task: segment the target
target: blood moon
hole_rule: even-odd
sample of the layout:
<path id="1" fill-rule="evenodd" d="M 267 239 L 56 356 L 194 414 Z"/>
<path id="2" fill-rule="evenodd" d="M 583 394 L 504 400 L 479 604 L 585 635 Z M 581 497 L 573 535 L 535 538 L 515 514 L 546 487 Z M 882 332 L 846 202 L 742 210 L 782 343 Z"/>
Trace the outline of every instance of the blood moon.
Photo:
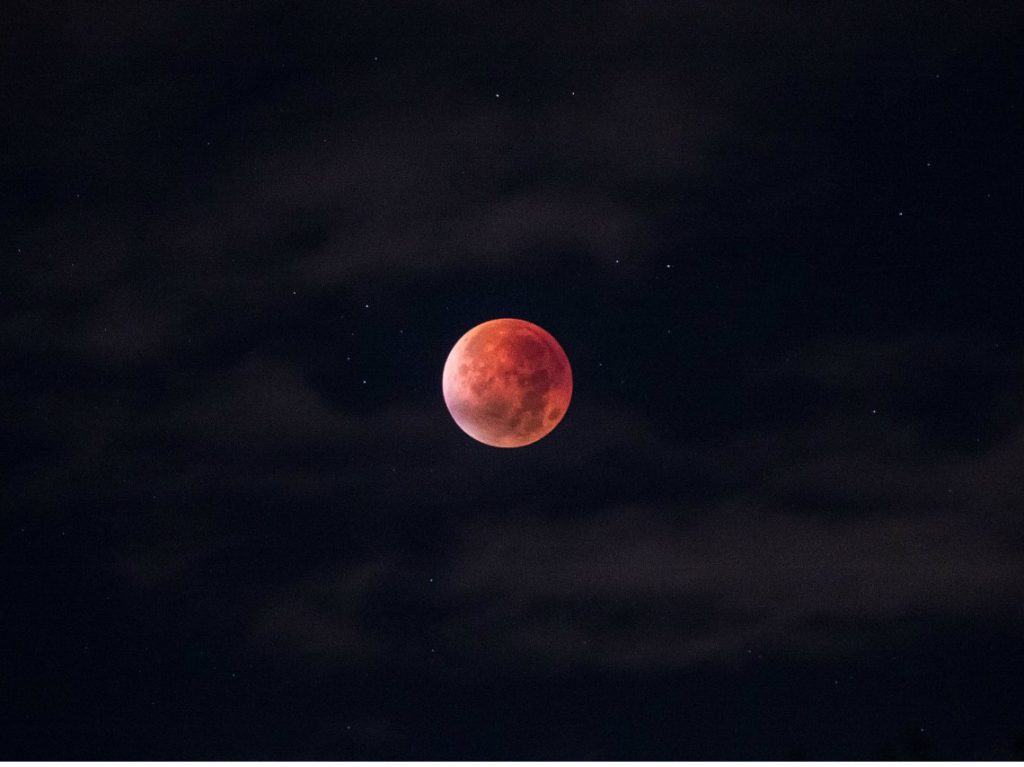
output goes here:
<path id="1" fill-rule="evenodd" d="M 459 427 L 478 442 L 497 447 L 520 447 L 537 441 L 554 429 L 565 415 L 572 395 L 572 373 L 566 353 L 552 335 L 537 325 L 521 319 L 503 318 L 485 322 L 472 328 L 459 339 L 449 354 L 444 367 L 442 382 L 444 398 L 449 411 Z"/>

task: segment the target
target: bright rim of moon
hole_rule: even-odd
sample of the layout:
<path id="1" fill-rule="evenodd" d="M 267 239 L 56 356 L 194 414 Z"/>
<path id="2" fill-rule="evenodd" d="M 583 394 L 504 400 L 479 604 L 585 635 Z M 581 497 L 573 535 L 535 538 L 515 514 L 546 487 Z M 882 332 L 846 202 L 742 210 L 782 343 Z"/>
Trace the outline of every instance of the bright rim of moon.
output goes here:
<path id="1" fill-rule="evenodd" d="M 446 404 L 457 425 L 467 434 L 479 442 L 496 447 L 520 447 L 537 441 L 552 431 L 565 415 L 572 395 L 572 373 L 566 353 L 552 335 L 537 325 L 521 319 L 504 318 L 488 321 L 476 326 L 462 336 L 449 353 L 443 372 L 443 393 Z"/>

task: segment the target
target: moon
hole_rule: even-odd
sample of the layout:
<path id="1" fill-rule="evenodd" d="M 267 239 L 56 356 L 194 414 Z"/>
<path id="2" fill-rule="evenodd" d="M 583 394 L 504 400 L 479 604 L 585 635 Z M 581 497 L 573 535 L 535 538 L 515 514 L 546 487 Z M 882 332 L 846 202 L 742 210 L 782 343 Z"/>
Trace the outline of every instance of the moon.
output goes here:
<path id="1" fill-rule="evenodd" d="M 532 444 L 550 433 L 564 417 L 572 396 L 572 371 L 565 352 L 553 336 L 538 325 L 521 319 L 503 318 L 488 321 L 473 327 L 458 340 L 447 357 L 442 378 L 443 395 L 450 414 L 458 426 L 472 438 L 490 446 L 508 448 Z"/>

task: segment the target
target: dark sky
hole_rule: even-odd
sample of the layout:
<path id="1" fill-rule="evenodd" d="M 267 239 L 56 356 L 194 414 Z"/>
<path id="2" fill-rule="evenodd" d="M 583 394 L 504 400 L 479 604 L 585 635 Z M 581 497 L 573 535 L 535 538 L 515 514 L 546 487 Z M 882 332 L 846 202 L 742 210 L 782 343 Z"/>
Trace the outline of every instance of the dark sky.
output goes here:
<path id="1" fill-rule="evenodd" d="M 1022 4 L 1014 2 L 845 3 L 133 2 L 16 3 L 5 9 L 0 79 L 3 102 L 0 208 L 0 393 L 2 397 L 2 758 L 490 759 L 1007 758 L 1024 756 L 1024 230 Z M 468 328 L 494 317 L 524 317 L 554 334 L 574 366 L 574 402 L 555 432 L 530 447 L 501 451 L 472 441 L 454 425 L 441 396 L 441 370 L 450 347 Z"/>

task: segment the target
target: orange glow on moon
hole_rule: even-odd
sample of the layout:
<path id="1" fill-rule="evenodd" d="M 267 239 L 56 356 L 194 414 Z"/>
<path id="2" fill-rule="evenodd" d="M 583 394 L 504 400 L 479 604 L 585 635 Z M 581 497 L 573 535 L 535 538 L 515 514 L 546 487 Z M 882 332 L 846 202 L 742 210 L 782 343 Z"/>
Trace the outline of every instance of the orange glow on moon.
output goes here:
<path id="1" fill-rule="evenodd" d="M 535 324 L 519 319 L 506 318 L 488 321 L 476 326 L 463 335 L 451 350 L 444 367 L 442 384 L 445 402 L 454 420 L 463 431 L 476 440 L 495 447 L 520 447 L 537 441 L 554 429 L 565 415 L 572 395 L 572 373 L 566 354 L 552 335 Z"/>

